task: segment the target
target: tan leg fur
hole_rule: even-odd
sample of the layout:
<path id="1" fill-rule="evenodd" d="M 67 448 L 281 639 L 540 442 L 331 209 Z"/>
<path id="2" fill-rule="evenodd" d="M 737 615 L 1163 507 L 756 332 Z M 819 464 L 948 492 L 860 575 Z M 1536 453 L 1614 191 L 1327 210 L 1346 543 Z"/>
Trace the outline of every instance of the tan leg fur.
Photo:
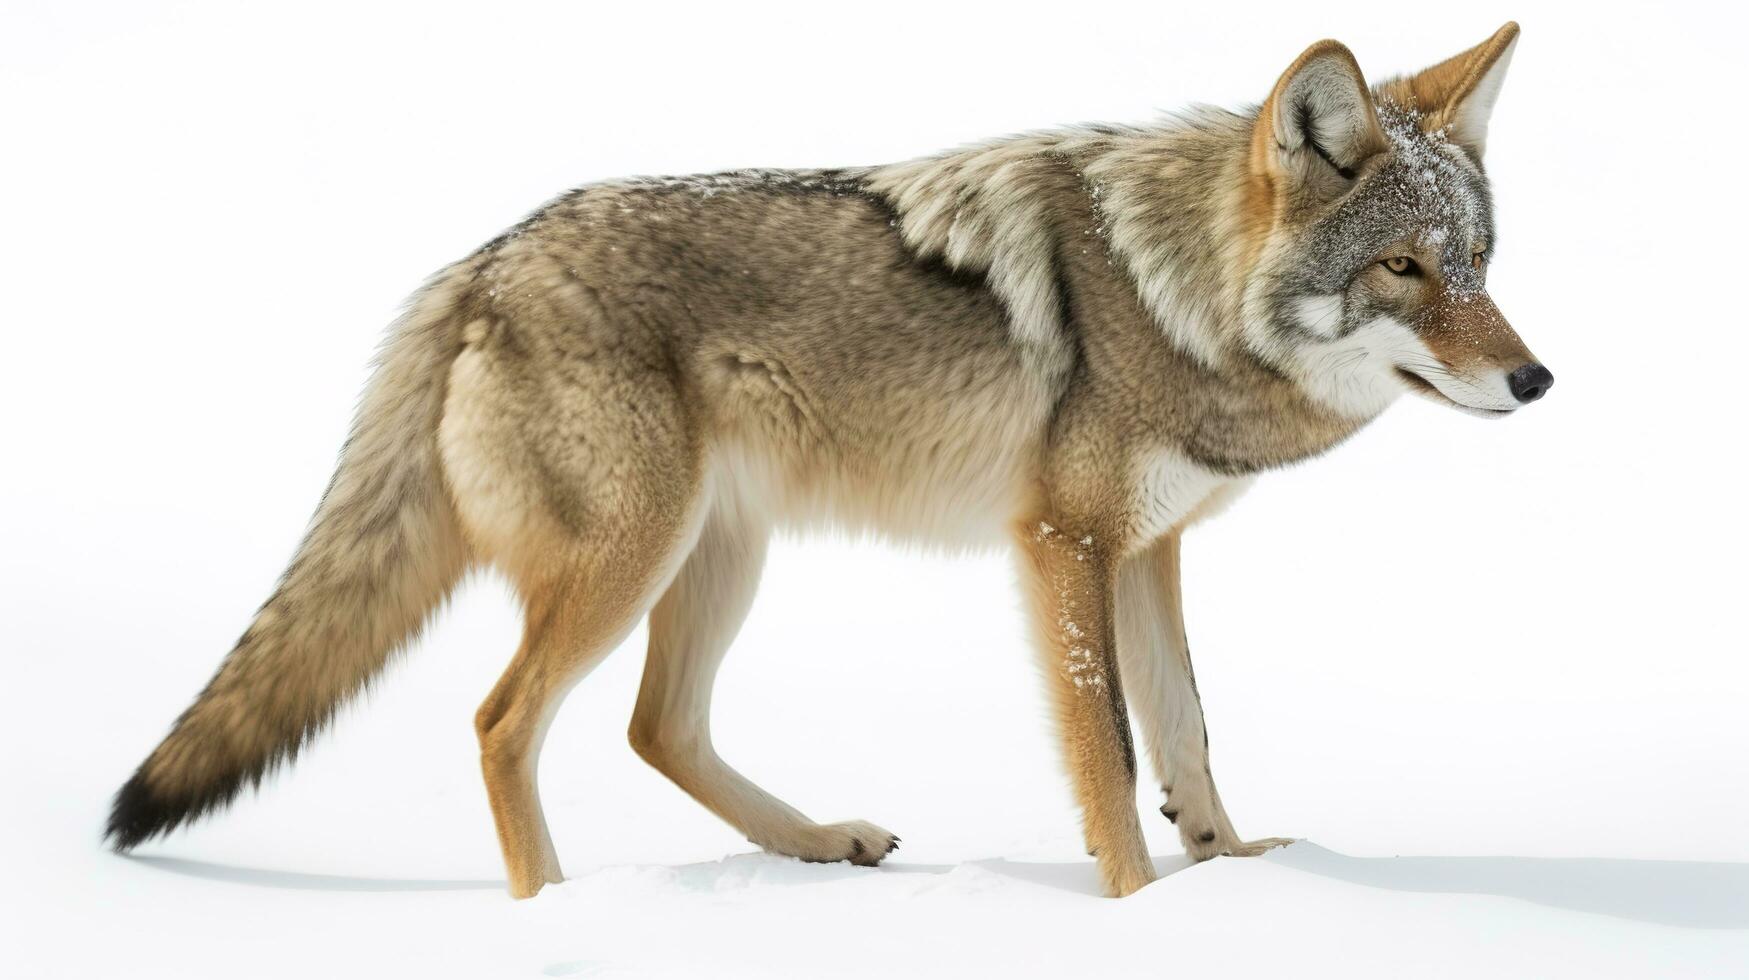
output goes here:
<path id="1" fill-rule="evenodd" d="M 1017 533 L 1022 576 L 1031 606 L 1036 646 L 1042 660 L 1042 671 L 1056 711 L 1064 755 L 1082 811 L 1084 837 L 1089 852 L 1095 856 L 1107 895 L 1119 897 L 1132 893 L 1153 880 L 1153 867 L 1142 836 L 1135 801 L 1135 759 L 1117 661 L 1113 615 L 1114 563 L 1097 534 L 1079 525 L 1042 519 L 1022 524 Z"/>
<path id="2" fill-rule="evenodd" d="M 691 556 L 651 614 L 648 660 L 628 738 L 638 754 L 713 813 L 767 851 L 817 862 L 847 861 L 872 866 L 897 847 L 897 838 L 882 828 L 860 821 L 823 825 L 815 823 L 726 764 L 714 751 L 709 729 L 711 692 L 718 668 L 751 604 L 766 551 L 766 530 L 761 524 L 725 501 L 712 514 Z"/>
<path id="3" fill-rule="evenodd" d="M 1276 837 L 1244 842 L 1236 833 L 1215 788 L 1208 758 L 1208 741 L 1185 633 L 1180 595 L 1180 534 L 1176 531 L 1123 563 L 1119 576 L 1117 615 L 1122 672 L 1158 779 L 1169 800 L 1161 811 L 1176 825 L 1187 853 L 1199 862 L 1218 855 L 1253 856 L 1293 841 Z"/>

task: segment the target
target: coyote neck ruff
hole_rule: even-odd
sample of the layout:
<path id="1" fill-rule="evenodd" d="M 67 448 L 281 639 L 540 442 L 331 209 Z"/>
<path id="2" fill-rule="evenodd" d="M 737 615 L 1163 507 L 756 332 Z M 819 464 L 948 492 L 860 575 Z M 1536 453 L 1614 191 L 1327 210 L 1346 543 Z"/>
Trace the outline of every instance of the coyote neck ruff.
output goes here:
<path id="1" fill-rule="evenodd" d="M 1481 45 L 1418 74 L 1369 89 L 1347 49 L 1322 41 L 1296 60 L 1254 112 L 1199 111 L 1155 128 L 1095 128 L 1009 139 L 917 162 L 860 170 L 761 172 L 596 184 L 565 195 L 428 283 L 390 334 L 331 485 L 289 570 L 205 690 L 117 796 L 108 832 L 124 850 L 221 806 L 288 759 L 415 634 L 468 568 L 491 565 L 511 579 L 526 609 L 523 644 L 476 716 L 484 775 L 514 895 L 562 879 L 539 803 L 534 770 L 545 731 L 564 694 L 648 615 L 649 657 L 629 736 L 640 755 L 761 848 L 809 860 L 877 864 L 898 840 L 872 823 L 816 824 L 718 758 L 708 733 L 712 679 L 751 602 L 773 528 L 833 524 L 949 547 L 1006 541 L 1016 551 L 1090 849 L 1111 894 L 1129 894 L 1153 877 L 1133 801 L 1137 766 L 1126 713 L 1133 708 L 1170 817 L 1194 858 L 1256 854 L 1283 841 L 1240 839 L 1215 792 L 1179 604 L 1180 532 L 1231 500 L 1259 472 L 1313 456 L 1342 441 L 1406 390 L 1479 414 L 1502 414 L 1542 395 L 1551 382 L 1486 296 L 1483 277 L 1494 234 L 1482 159 L 1488 117 L 1518 33 L 1510 24 Z"/>

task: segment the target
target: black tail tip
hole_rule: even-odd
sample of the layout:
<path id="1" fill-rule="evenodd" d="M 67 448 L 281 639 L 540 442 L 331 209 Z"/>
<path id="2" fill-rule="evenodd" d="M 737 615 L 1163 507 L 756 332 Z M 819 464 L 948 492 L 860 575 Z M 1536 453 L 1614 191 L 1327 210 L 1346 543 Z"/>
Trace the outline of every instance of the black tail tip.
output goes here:
<path id="1" fill-rule="evenodd" d="M 190 816 L 189 808 L 163 799 L 152 792 L 142 774 L 137 773 L 116 793 L 104 837 L 115 852 L 126 853 L 147 840 L 171 830 Z"/>

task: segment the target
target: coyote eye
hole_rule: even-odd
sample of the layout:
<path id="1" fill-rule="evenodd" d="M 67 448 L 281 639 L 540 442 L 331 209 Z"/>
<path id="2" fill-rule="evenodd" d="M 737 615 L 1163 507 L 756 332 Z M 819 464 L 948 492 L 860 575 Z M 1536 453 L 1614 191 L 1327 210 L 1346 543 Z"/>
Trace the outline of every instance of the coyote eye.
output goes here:
<path id="1" fill-rule="evenodd" d="M 1416 274 L 1419 270 L 1417 263 L 1409 257 L 1399 256 L 1386 259 L 1381 263 L 1387 270 L 1397 275 L 1404 276 Z"/>

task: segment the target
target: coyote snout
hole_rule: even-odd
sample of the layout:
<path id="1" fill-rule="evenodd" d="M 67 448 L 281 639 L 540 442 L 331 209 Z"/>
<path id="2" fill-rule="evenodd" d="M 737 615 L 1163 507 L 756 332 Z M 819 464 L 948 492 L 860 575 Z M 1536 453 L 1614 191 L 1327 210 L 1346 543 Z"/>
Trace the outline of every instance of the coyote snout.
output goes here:
<path id="1" fill-rule="evenodd" d="M 1431 302 L 1412 330 L 1425 349 L 1425 356 L 1410 355 L 1398 366 L 1414 392 L 1488 418 L 1502 416 L 1544 396 L 1553 383 L 1553 374 L 1530 352 L 1484 290 L 1443 297 Z"/>

